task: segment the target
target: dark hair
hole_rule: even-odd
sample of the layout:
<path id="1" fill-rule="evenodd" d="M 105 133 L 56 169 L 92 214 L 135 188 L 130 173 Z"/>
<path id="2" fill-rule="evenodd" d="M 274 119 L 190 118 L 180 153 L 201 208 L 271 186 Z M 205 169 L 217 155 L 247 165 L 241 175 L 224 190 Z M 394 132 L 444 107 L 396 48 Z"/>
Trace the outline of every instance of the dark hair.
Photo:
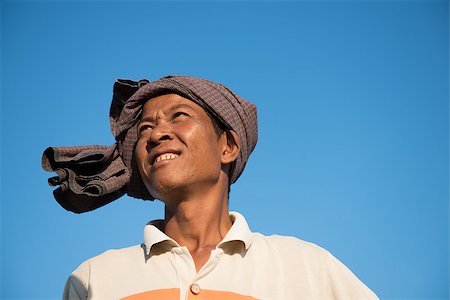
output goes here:
<path id="1" fill-rule="evenodd" d="M 210 118 L 211 119 L 214 130 L 217 135 L 217 137 L 219 137 L 224 133 L 227 128 L 227 126 L 221 121 L 211 113 L 207 110 L 205 110 L 207 114 Z"/>

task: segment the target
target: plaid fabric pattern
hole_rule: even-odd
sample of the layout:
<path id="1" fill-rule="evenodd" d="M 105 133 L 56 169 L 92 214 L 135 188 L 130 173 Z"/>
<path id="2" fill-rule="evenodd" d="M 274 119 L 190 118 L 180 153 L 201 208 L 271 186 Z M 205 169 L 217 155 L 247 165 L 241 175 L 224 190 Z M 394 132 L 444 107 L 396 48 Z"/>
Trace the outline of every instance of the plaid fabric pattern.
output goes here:
<path id="1" fill-rule="evenodd" d="M 137 127 L 142 110 L 142 106 L 150 99 L 162 94 L 173 93 L 178 94 L 197 103 L 231 129 L 237 133 L 241 141 L 240 153 L 231 170 L 230 182 L 234 183 L 242 173 L 247 161 L 257 142 L 258 135 L 256 106 L 240 97 L 223 85 L 204 79 L 183 76 L 171 75 L 152 82 L 145 80 L 136 81 L 126 80 L 116 80 L 114 87 L 114 92 L 110 112 L 110 123 L 112 132 L 116 139 L 116 144 L 110 147 L 98 146 L 74 147 L 58 147 L 48 148 L 44 154 L 43 161 L 43 168 L 48 171 L 56 171 L 58 176 L 48 181 L 53 184 L 61 185 L 55 192 L 55 197 L 63 207 L 78 206 L 78 202 L 87 202 L 92 201 L 97 203 L 79 205 L 76 212 L 88 211 L 110 202 L 111 194 L 119 197 L 123 195 L 124 191 L 130 196 L 146 200 L 154 200 L 141 180 L 134 156 L 134 150 L 137 140 Z M 96 171 L 92 171 L 87 177 L 79 167 L 86 163 L 86 157 L 98 156 L 100 151 L 105 155 L 96 162 Z M 76 183 L 83 182 L 81 189 Z M 64 201 L 71 205 L 62 205 Z M 93 189 L 97 193 L 90 193 Z M 67 195 L 62 198 L 61 194 Z"/>
<path id="2" fill-rule="evenodd" d="M 53 192 L 55 198 L 61 206 L 70 211 L 78 213 L 89 211 L 104 205 L 118 198 L 124 194 L 126 185 L 129 180 L 129 172 L 119 154 L 115 144 L 109 147 L 96 145 L 75 147 L 50 147 L 45 150 L 42 159 L 43 170 L 56 172 L 57 176 L 49 178 L 48 182 L 50 186 L 60 186 Z"/>

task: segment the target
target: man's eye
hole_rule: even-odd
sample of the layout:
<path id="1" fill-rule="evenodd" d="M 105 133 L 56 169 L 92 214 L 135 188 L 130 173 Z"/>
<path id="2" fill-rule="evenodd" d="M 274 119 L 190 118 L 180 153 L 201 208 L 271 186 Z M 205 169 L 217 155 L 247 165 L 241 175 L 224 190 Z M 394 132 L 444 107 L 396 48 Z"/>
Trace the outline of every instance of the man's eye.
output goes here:
<path id="1" fill-rule="evenodd" d="M 153 129 L 154 128 L 150 125 L 143 125 L 139 127 L 138 130 L 139 134 L 141 134 L 145 132 L 146 131 Z"/>
<path id="2" fill-rule="evenodd" d="M 184 116 L 188 116 L 190 115 L 184 112 L 180 111 L 179 112 L 175 112 L 173 115 L 173 119 Z"/>

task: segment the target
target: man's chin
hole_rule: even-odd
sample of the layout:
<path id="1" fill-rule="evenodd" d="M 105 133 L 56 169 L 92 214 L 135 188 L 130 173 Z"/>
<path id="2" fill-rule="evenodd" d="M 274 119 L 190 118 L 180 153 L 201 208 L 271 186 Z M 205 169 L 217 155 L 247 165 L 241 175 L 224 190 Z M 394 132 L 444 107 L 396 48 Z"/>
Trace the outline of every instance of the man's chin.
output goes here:
<path id="1" fill-rule="evenodd" d="M 153 180 L 148 187 L 149 191 L 153 197 L 161 200 L 165 200 L 166 198 L 171 197 L 178 194 L 182 194 L 182 192 L 185 188 L 185 184 L 174 178 L 158 178 L 157 180 Z"/>

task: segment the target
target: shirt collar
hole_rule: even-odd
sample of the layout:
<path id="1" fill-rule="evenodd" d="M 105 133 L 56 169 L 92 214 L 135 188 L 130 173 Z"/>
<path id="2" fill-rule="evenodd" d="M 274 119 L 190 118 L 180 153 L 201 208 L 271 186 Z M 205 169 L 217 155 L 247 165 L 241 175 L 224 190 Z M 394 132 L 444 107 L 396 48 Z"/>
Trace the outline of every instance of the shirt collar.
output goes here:
<path id="1" fill-rule="evenodd" d="M 218 247 L 223 248 L 224 244 L 229 242 L 240 241 L 244 243 L 246 251 L 249 248 L 253 241 L 253 236 L 243 215 L 237 212 L 230 212 L 230 217 L 233 223 L 232 227 L 230 229 L 225 236 L 223 240 L 219 243 Z"/>
<path id="2" fill-rule="evenodd" d="M 237 212 L 230 212 L 229 214 L 231 219 L 233 223 L 232 226 L 223 239 L 217 247 L 225 248 L 225 244 L 231 242 L 240 241 L 244 243 L 246 249 L 249 248 L 253 241 L 253 236 L 243 215 Z M 162 230 L 164 222 L 163 220 L 155 220 L 150 222 L 145 226 L 144 231 L 144 242 L 146 254 L 149 255 L 152 247 L 156 244 L 166 242 L 170 248 L 177 247 L 181 246 L 177 242 L 165 234 Z"/>
<path id="3" fill-rule="evenodd" d="M 164 220 L 155 220 L 148 222 L 144 229 L 144 244 L 147 257 L 150 253 L 152 247 L 156 244 L 166 242 L 172 247 L 176 247 L 179 246 L 177 242 L 165 234 L 162 230 L 164 226 Z"/>

